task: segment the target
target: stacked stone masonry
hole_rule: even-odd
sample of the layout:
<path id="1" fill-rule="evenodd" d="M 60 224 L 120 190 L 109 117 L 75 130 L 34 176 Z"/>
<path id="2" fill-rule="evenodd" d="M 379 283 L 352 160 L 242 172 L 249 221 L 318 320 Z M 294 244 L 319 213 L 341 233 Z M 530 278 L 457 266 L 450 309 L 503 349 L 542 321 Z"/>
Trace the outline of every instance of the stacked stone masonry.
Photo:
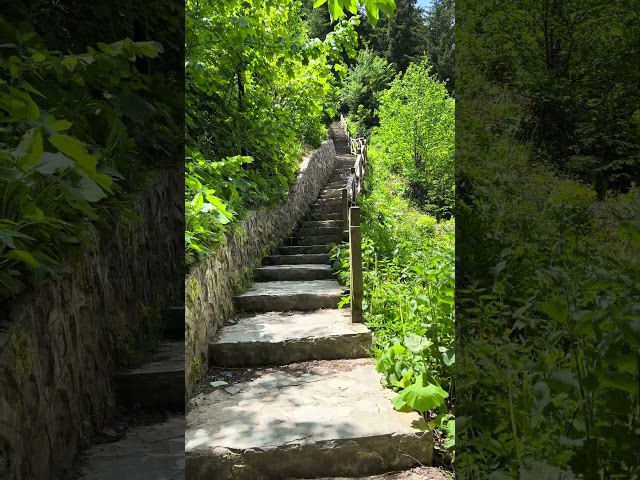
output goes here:
<path id="1" fill-rule="evenodd" d="M 110 385 L 114 373 L 118 331 L 125 325 L 132 332 L 144 329 L 141 305 L 162 305 L 171 291 L 181 284 L 184 218 L 182 209 L 183 193 L 181 171 L 162 170 L 150 183 L 150 188 L 132 204 L 138 218 L 129 222 L 121 219 L 111 222 L 114 227 L 91 232 L 98 247 L 74 261 L 70 260 L 63 278 L 49 282 L 34 292 L 25 293 L 0 312 L 0 445 L 0 478 L 4 480 L 50 480 L 63 478 L 79 448 L 86 444 L 93 431 L 102 429 L 112 412 L 114 400 Z M 182 292 L 172 292 L 177 297 Z"/>
<path id="2" fill-rule="evenodd" d="M 185 315 L 186 383 L 186 397 L 190 396 L 193 382 L 208 364 L 208 343 L 233 314 L 233 298 L 239 285 L 252 278 L 253 271 L 270 250 L 275 248 L 274 241 L 287 237 L 308 208 L 315 200 L 331 174 L 336 157 L 333 141 L 328 139 L 314 152 L 304 157 L 296 183 L 290 190 L 288 200 L 280 206 L 253 211 L 242 223 L 240 229 L 228 236 L 225 243 L 211 256 L 193 266 L 185 279 L 186 305 Z"/>

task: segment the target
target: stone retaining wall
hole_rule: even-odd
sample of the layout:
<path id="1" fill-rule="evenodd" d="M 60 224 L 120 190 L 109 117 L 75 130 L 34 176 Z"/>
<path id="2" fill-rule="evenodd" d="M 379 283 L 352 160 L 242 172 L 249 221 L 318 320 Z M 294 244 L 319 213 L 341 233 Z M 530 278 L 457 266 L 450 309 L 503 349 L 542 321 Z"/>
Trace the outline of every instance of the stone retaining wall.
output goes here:
<path id="1" fill-rule="evenodd" d="M 98 249 L 68 263 L 66 274 L 59 280 L 49 282 L 35 292 L 24 294 L 0 313 L 0 478 L 4 480 L 49 480 L 63 478 L 63 472 L 70 467 L 75 455 L 94 430 L 101 430 L 112 412 L 113 404 L 110 382 L 116 359 L 133 339 L 152 324 L 147 306 L 160 306 L 170 294 L 178 298 L 182 296 L 184 214 L 182 209 L 184 193 L 182 172 L 164 170 L 151 181 L 149 190 L 138 198 L 133 208 L 137 214 L 109 220 L 110 232 L 92 230 Z"/>
<path id="2" fill-rule="evenodd" d="M 226 241 L 214 254 L 192 267 L 185 281 L 186 306 L 185 321 L 186 373 L 185 378 L 187 399 L 191 394 L 193 382 L 202 374 L 208 362 L 208 343 L 220 327 L 224 325 L 233 313 L 233 295 L 251 280 L 254 267 L 288 235 L 308 208 L 317 198 L 321 189 L 327 182 L 334 164 L 336 156 L 333 140 L 326 140 L 319 149 L 304 158 L 296 184 L 291 188 L 287 202 L 277 207 L 254 211 L 241 223 L 241 230 L 227 237 Z"/>

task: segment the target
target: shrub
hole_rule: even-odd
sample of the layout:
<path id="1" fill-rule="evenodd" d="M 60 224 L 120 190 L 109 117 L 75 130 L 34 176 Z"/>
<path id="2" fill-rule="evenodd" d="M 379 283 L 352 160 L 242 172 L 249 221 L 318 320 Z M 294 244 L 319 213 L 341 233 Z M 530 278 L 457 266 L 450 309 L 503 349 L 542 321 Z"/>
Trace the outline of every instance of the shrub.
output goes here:
<path id="1" fill-rule="evenodd" d="M 387 89 L 394 75 L 393 67 L 383 59 L 375 55 L 371 50 L 365 49 L 358 53 L 355 66 L 349 70 L 339 95 L 340 108 L 348 113 L 348 123 L 352 135 L 358 137 L 368 137 L 373 127 L 379 124 L 376 110 L 379 106 L 382 93 Z"/>
<path id="2" fill-rule="evenodd" d="M 380 126 L 375 129 L 370 142 L 378 147 L 390 170 L 397 172 L 407 183 L 406 195 L 419 207 L 439 219 L 452 217 L 454 204 L 454 101 L 449 96 L 444 85 L 431 76 L 427 67 L 411 64 L 406 73 L 396 77 L 391 86 L 382 96 L 379 112 Z"/>

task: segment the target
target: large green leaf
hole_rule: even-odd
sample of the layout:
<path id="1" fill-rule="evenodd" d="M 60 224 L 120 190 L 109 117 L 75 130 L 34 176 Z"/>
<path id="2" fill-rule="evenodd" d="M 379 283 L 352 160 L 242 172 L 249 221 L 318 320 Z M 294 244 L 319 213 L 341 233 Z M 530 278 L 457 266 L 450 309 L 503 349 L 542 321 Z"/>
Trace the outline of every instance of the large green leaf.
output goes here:
<path id="1" fill-rule="evenodd" d="M 432 342 L 426 338 L 422 336 L 410 333 L 405 336 L 404 343 L 403 341 L 405 347 L 414 353 L 419 353 L 432 344 Z"/>
<path id="2" fill-rule="evenodd" d="M 389 371 L 395 369 L 396 356 L 405 352 L 406 348 L 400 345 L 394 345 L 386 350 L 381 356 L 377 363 L 376 367 L 376 371 L 380 373 Z"/>
<path id="3" fill-rule="evenodd" d="M 568 318 L 569 314 L 567 307 L 562 303 L 557 300 L 542 302 L 538 304 L 538 310 L 546 314 L 550 317 L 557 322 L 562 323 L 566 322 Z"/>
<path id="4" fill-rule="evenodd" d="M 33 257 L 31 253 L 23 250 L 14 249 L 5 254 L 4 257 L 20 261 L 25 263 L 32 267 L 37 267 L 41 264 Z"/>
<path id="5" fill-rule="evenodd" d="M 50 175 L 60 170 L 76 166 L 75 162 L 63 154 L 59 153 L 44 152 L 41 160 L 33 169 L 44 175 Z"/>
<path id="6" fill-rule="evenodd" d="M 15 155 L 17 158 L 18 165 L 22 171 L 28 171 L 39 162 L 43 154 L 43 141 L 40 127 L 36 127 L 28 130 L 23 136 L 19 144 L 16 149 Z"/>
<path id="7" fill-rule="evenodd" d="M 444 399 L 448 397 L 448 393 L 441 388 L 440 386 L 432 384 L 425 386 L 414 384 L 404 390 L 400 394 L 400 398 L 408 405 L 415 410 L 421 413 L 432 410 L 444 405 Z"/>
<path id="8" fill-rule="evenodd" d="M 91 179 L 86 173 L 76 168 L 69 173 L 60 183 L 68 192 L 75 197 L 80 198 L 89 202 L 96 202 L 106 197 L 105 193 L 96 182 Z M 88 210 L 83 212 L 89 214 Z"/>
<path id="9" fill-rule="evenodd" d="M 89 176 L 91 180 L 104 189 L 109 191 L 113 183 L 112 178 L 106 174 L 97 172 L 97 161 L 96 157 L 88 152 L 85 144 L 76 138 L 67 135 L 57 134 L 49 136 L 49 140 L 59 151 L 75 161 L 80 169 Z M 88 183 L 84 181 L 85 187 Z M 95 197 L 93 193 L 90 196 Z M 94 189 L 91 186 L 90 190 Z"/>
<path id="10" fill-rule="evenodd" d="M 87 174 L 96 173 L 97 159 L 87 151 L 85 144 L 76 138 L 66 135 L 60 134 L 50 135 L 49 140 L 59 151 L 77 162 L 78 166 Z"/>

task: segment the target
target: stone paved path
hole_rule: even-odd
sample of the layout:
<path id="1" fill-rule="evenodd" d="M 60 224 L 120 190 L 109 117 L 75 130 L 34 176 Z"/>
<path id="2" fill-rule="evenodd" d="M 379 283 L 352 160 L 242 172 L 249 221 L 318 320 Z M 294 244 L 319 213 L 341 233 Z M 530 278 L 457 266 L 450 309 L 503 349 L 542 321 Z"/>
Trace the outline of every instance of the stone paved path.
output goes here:
<path id="1" fill-rule="evenodd" d="M 117 442 L 97 445 L 87 452 L 76 467 L 80 472 L 80 479 L 86 480 L 184 480 L 185 476 L 184 471 L 184 437 L 185 421 L 182 415 L 176 415 L 163 422 L 147 426 L 141 426 L 128 430 L 123 439 Z"/>
<path id="2" fill-rule="evenodd" d="M 119 440 L 107 443 L 97 443 L 81 454 L 74 468 L 73 477 L 82 480 L 185 480 L 184 433 L 185 429 L 184 406 L 185 393 L 184 388 L 184 307 L 177 307 L 168 310 L 166 317 L 168 323 L 165 334 L 156 351 L 147 362 L 137 368 L 120 372 L 114 378 L 114 388 L 116 404 L 122 411 L 122 418 L 115 417 L 113 426 L 109 427 L 106 440 Z"/>
<path id="3" fill-rule="evenodd" d="M 347 310 L 338 310 L 337 305 L 345 291 L 331 275 L 328 252 L 331 244 L 342 240 L 341 195 L 354 162 L 345 136 L 336 122 L 331 126 L 338 156 L 331 177 L 317 200 L 276 254 L 265 258 L 263 267 L 258 269 L 253 287 L 235 298 L 237 317 L 212 340 L 209 350 L 211 367 L 234 368 L 233 373 L 238 380 L 216 388 L 208 388 L 190 401 L 186 421 L 186 480 L 234 479 L 238 480 L 338 477 L 359 477 L 429 465 L 432 459 L 433 441 L 431 435 L 412 427 L 420 416 L 395 412 L 389 400 L 395 394 L 381 387 L 369 350 L 373 336 L 364 325 L 351 323 Z"/>

